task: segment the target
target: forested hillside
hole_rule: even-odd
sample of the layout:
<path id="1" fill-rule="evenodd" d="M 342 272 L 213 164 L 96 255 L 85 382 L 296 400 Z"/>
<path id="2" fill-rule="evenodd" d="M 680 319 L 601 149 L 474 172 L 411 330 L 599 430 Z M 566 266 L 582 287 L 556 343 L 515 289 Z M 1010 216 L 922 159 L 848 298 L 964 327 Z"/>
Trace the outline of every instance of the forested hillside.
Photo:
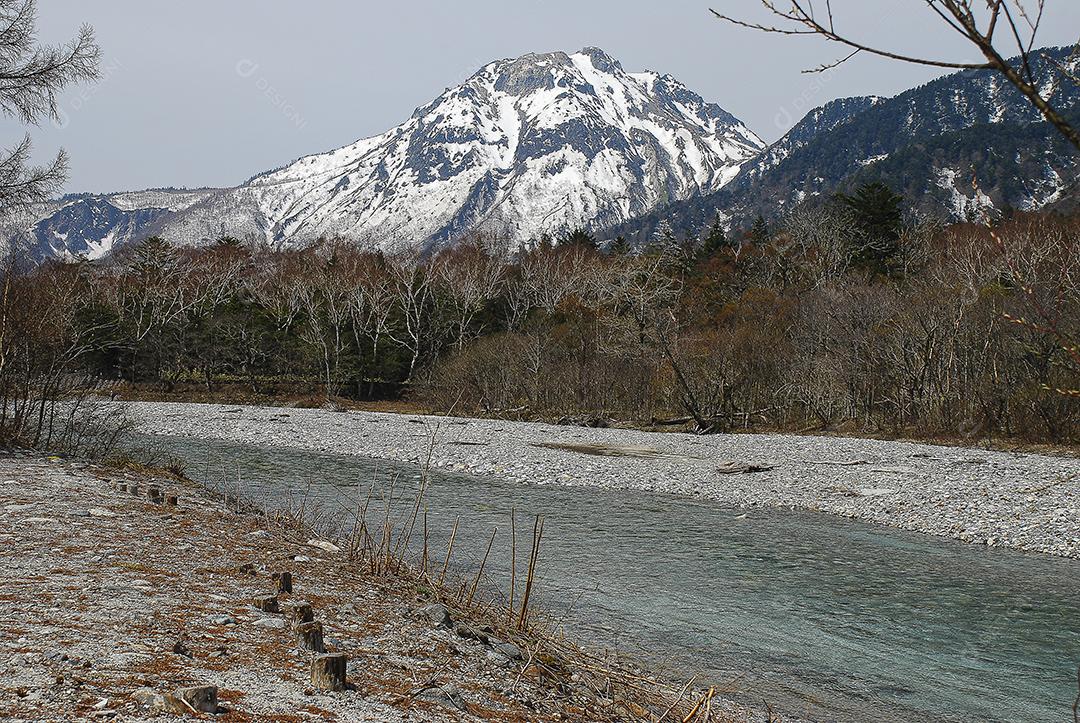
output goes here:
<path id="1" fill-rule="evenodd" d="M 179 248 L 154 238 L 99 262 L 55 264 L 5 276 L 3 392 L 8 400 L 59 394 L 72 373 L 106 381 L 116 393 L 248 395 L 265 400 L 403 398 L 434 409 L 538 419 L 621 420 L 643 424 L 680 418 L 703 431 L 742 429 L 838 430 L 930 436 L 1004 436 L 1057 441 L 1078 439 L 1080 371 L 1075 347 L 1080 331 L 1080 221 L 1019 213 L 992 230 L 978 224 L 912 226 L 904 222 L 903 199 L 885 186 L 870 184 L 823 207 L 797 209 L 778 227 L 759 223 L 750 235 L 725 235 L 718 225 L 703 244 L 684 245 L 675 236 L 637 252 L 616 244 L 602 251 L 584 230 L 513 256 L 490 239 L 476 238 L 429 258 L 362 251 L 346 240 L 290 251 L 250 249 L 227 237 L 208 249 Z"/>
<path id="2" fill-rule="evenodd" d="M 622 236 L 633 242 L 648 242 L 662 222 L 684 237 L 703 235 L 718 211 L 734 228 L 747 228 L 758 215 L 776 222 L 800 203 L 825 201 L 833 194 L 876 179 L 905 192 L 911 212 L 948 221 L 964 220 L 977 209 L 1033 211 L 1075 200 L 1078 168 L 1074 151 L 1053 127 L 1044 122 L 1028 101 L 992 71 L 970 71 L 946 76 L 892 98 L 855 98 L 835 101 L 811 112 L 755 160 L 743 166 L 738 177 L 720 191 L 678 202 L 604 231 L 605 238 Z M 1076 63 L 1069 49 L 1053 48 L 1034 54 L 1034 72 L 1048 84 L 1059 85 L 1054 102 L 1073 117 L 1080 97 L 1080 87 L 1061 80 L 1056 64 Z M 975 191 L 972 180 L 977 177 L 980 191 Z"/>

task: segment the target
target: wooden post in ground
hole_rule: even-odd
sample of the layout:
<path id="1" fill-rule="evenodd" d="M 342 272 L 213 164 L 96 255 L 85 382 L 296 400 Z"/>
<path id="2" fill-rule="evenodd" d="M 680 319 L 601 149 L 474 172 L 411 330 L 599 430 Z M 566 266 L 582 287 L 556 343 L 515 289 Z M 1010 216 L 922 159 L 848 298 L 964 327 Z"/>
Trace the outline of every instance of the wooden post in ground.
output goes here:
<path id="1" fill-rule="evenodd" d="M 296 627 L 297 642 L 303 649 L 318 653 L 325 653 L 326 651 L 323 639 L 323 629 L 321 623 L 317 622 L 307 622 L 301 624 Z"/>
<path id="2" fill-rule="evenodd" d="M 282 572 L 278 573 L 275 573 L 273 577 L 277 584 L 277 592 L 280 594 L 287 593 L 291 593 L 293 589 L 292 580 L 292 576 L 290 572 Z"/>
<path id="3" fill-rule="evenodd" d="M 259 596 L 254 598 L 253 603 L 256 608 L 264 612 L 271 613 L 279 613 L 279 602 L 276 595 L 266 595 L 264 596 Z"/>
<path id="4" fill-rule="evenodd" d="M 343 654 L 329 654 L 316 657 L 312 662 L 311 677 L 311 683 L 315 690 L 341 692 L 346 689 L 346 676 L 347 656 Z"/>
<path id="5" fill-rule="evenodd" d="M 296 602 L 287 607 L 287 614 L 291 627 L 295 628 L 299 625 L 312 622 L 314 618 L 312 606 L 308 603 L 304 602 Z"/>

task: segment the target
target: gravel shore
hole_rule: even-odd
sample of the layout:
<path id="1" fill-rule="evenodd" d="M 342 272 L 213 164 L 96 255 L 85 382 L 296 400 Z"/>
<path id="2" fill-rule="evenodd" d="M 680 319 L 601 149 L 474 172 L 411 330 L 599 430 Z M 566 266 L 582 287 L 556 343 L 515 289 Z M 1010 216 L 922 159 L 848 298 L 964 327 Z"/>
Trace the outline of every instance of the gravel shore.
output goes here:
<path id="1" fill-rule="evenodd" d="M 686 495 L 734 507 L 772 506 L 825 512 L 973 543 L 1080 558 L 1080 459 L 864 439 L 783 435 L 698 435 L 555 426 L 534 423 L 357 412 L 166 403 L 126 403 L 139 432 L 347 454 L 414 463 L 431 459 L 432 466 L 519 483 L 630 489 Z M 747 465 L 764 471 L 731 473 Z"/>
<path id="2" fill-rule="evenodd" d="M 293 722 L 314 721 L 495 721 L 624 720 L 623 707 L 585 683 L 593 678 L 573 667 L 560 674 L 579 683 L 570 685 L 534 661 L 533 654 L 554 660 L 536 639 L 489 628 L 454 607 L 439 605 L 405 578 L 369 575 L 349 562 L 345 552 L 323 540 L 308 540 L 265 525 L 261 516 L 236 514 L 183 479 L 159 478 L 58 459 L 0 453 L 0 542 L 4 550 L 5 589 L 0 596 L 0 719 L 12 721 L 136 721 L 166 719 Z M 301 648 L 287 621 L 291 606 L 304 604 L 321 629 L 324 649 L 347 658 L 347 690 L 321 693 L 311 682 L 314 653 Z M 719 698 L 725 708 L 724 723 L 751 723 L 762 718 Z M 276 595 L 279 572 L 290 572 L 291 585 Z"/>

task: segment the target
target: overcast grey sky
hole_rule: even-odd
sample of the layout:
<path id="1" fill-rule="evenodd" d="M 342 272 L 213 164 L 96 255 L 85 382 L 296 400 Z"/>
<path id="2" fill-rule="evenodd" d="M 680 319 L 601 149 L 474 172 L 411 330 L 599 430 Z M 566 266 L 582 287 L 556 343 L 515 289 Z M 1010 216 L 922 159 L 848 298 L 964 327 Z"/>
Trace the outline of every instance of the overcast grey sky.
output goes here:
<path id="1" fill-rule="evenodd" d="M 73 158 L 68 191 L 111 191 L 163 186 L 228 186 L 307 154 L 339 147 L 394 127 L 449 86 L 460 83 L 489 61 L 535 51 L 574 50 L 595 44 L 621 60 L 627 71 L 652 70 L 673 74 L 692 89 L 736 115 L 769 142 L 808 110 L 833 98 L 865 94 L 893 94 L 940 74 L 932 70 L 864 57 L 826 76 L 806 76 L 800 70 L 838 57 L 840 50 L 816 39 L 767 36 L 723 24 L 709 15 L 710 0 L 425 0 L 371 3 L 352 0 L 189 0 L 173 3 L 138 0 L 39 0 L 39 25 L 43 42 L 65 42 L 83 21 L 94 25 L 103 51 L 103 80 L 67 93 L 62 100 L 63 124 L 46 123 L 33 133 L 41 159 L 63 145 Z M 852 33 L 905 51 L 944 53 L 955 59 L 974 59 L 960 38 L 948 35 L 921 0 L 832 0 L 835 11 Z M 1049 0 L 1050 10 L 1041 44 L 1071 44 L 1080 32 L 1080 1 Z M 712 5 L 759 18 L 758 0 L 711 0 Z M 22 132 L 15 122 L 6 120 L 1 140 L 8 143 Z"/>

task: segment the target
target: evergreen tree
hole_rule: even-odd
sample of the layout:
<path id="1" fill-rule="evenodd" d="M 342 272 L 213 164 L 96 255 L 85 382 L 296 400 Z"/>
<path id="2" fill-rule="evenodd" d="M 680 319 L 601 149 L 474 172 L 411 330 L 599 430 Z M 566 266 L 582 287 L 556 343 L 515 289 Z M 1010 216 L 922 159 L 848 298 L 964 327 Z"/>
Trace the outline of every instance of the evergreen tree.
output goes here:
<path id="1" fill-rule="evenodd" d="M 838 194 L 837 199 L 853 212 L 857 235 L 852 257 L 854 263 L 877 273 L 887 275 L 892 272 L 895 260 L 901 252 L 900 241 L 904 227 L 902 206 L 905 199 L 882 182 L 871 182 L 859 187 L 853 195 Z"/>
<path id="2" fill-rule="evenodd" d="M 595 251 L 599 249 L 598 240 L 583 228 L 577 228 L 566 234 L 562 239 L 560 245 L 578 247 Z"/>
<path id="3" fill-rule="evenodd" d="M 898 238 L 903 229 L 903 214 L 902 210 L 903 198 L 882 182 L 872 182 L 859 187 L 853 195 L 838 194 L 840 201 L 854 212 L 856 226 L 862 234 L 869 238 Z"/>
<path id="4" fill-rule="evenodd" d="M 150 236 L 126 249 L 127 263 L 129 267 L 143 277 L 156 277 L 172 267 L 176 260 L 176 251 L 170 243 L 161 237 L 157 236 Z"/>
<path id="5" fill-rule="evenodd" d="M 710 258 L 729 246 L 729 242 L 727 238 L 719 212 L 717 212 L 709 232 L 704 238 L 700 252 L 701 258 Z"/>
<path id="6" fill-rule="evenodd" d="M 614 256 L 624 256 L 629 255 L 631 251 L 630 244 L 624 236 L 620 235 L 608 245 L 607 254 Z"/>
<path id="7" fill-rule="evenodd" d="M 761 243 L 768 241 L 770 237 L 770 231 L 767 223 L 763 215 L 759 214 L 752 226 L 749 235 L 752 240 L 756 242 Z"/>
<path id="8" fill-rule="evenodd" d="M 218 248 L 240 249 L 243 245 L 239 239 L 233 236 L 226 234 L 217 239 L 216 244 Z"/>

